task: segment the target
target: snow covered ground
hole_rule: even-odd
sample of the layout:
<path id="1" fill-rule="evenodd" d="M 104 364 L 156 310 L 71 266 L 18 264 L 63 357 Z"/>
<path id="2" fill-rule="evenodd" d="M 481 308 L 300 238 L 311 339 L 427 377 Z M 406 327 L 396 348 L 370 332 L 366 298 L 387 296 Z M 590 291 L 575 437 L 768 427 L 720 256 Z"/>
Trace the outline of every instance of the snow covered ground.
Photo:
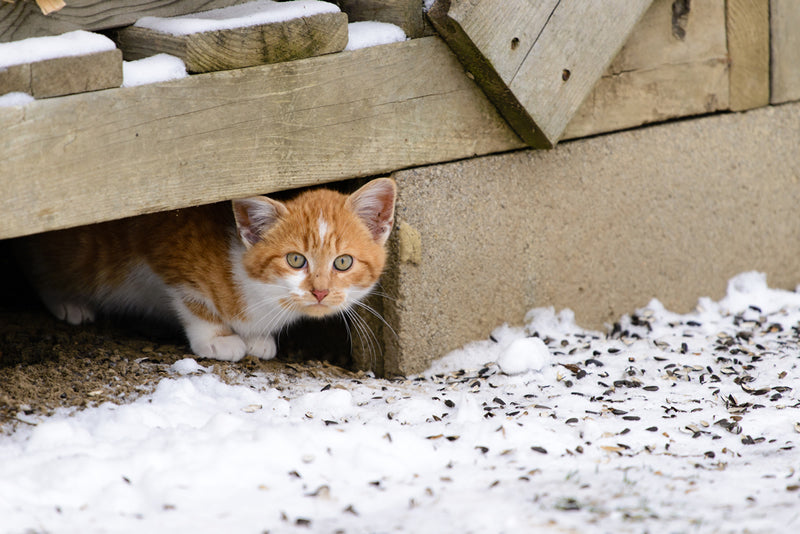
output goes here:
<path id="1" fill-rule="evenodd" d="M 578 328 L 569 311 L 532 310 L 525 328 L 498 327 L 489 340 L 475 342 L 439 360 L 424 375 L 392 381 L 366 377 L 250 376 L 231 386 L 211 372 L 212 361 L 180 360 L 153 393 L 124 406 L 108 405 L 33 421 L 0 438 L 0 531 L 5 532 L 438 532 L 796 532 L 800 525 L 800 357 L 800 293 L 769 289 L 762 274 L 746 273 L 731 280 L 727 297 L 718 302 L 701 298 L 695 313 L 672 314 L 655 301 L 603 333 Z"/>

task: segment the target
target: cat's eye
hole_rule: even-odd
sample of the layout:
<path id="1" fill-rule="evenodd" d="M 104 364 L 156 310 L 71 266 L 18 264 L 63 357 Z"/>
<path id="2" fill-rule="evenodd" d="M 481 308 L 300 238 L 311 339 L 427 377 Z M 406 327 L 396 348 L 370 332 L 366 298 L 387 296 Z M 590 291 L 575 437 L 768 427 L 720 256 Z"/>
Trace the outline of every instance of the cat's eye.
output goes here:
<path id="1" fill-rule="evenodd" d="M 334 268 L 339 271 L 346 271 L 352 266 L 353 262 L 353 258 L 349 255 L 341 255 L 336 258 L 333 263 Z"/>
<path id="2" fill-rule="evenodd" d="M 293 252 L 286 255 L 286 260 L 290 267 L 297 269 L 303 268 L 307 262 L 306 258 L 300 253 Z"/>

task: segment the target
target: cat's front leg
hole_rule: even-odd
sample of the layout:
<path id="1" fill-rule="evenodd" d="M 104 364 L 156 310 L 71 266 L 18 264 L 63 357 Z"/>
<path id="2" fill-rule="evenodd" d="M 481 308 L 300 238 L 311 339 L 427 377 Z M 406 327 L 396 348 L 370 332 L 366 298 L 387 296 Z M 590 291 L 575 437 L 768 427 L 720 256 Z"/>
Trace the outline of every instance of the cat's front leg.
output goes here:
<path id="1" fill-rule="evenodd" d="M 235 362 L 241 360 L 248 351 L 248 347 L 242 338 L 225 325 L 217 321 L 215 317 L 197 304 L 190 302 L 177 301 L 176 306 L 178 310 L 178 314 L 193 353 L 199 357 Z"/>
<path id="2" fill-rule="evenodd" d="M 277 352 L 277 345 L 274 337 L 270 335 L 262 336 L 245 337 L 245 341 L 247 348 L 247 354 L 266 360 L 274 358 Z"/>
<path id="3" fill-rule="evenodd" d="M 233 334 L 229 335 L 199 336 L 188 335 L 191 348 L 193 353 L 202 358 L 208 358 L 226 361 L 236 362 L 242 359 L 247 353 L 247 349 L 243 340 L 238 335 Z"/>
<path id="4" fill-rule="evenodd" d="M 77 325 L 84 323 L 89 323 L 95 321 L 95 312 L 87 303 L 63 299 L 51 294 L 43 293 L 41 296 L 43 301 L 50 312 L 60 320 L 64 320 L 70 324 Z"/>

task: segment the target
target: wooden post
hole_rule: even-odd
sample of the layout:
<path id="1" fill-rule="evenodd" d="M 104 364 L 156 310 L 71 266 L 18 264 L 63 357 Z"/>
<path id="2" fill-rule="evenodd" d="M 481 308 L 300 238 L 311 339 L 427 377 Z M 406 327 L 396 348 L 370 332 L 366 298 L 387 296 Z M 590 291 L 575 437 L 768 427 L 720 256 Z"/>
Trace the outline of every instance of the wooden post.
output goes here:
<path id="1" fill-rule="evenodd" d="M 800 3 L 796 0 L 770 0 L 771 50 L 771 94 L 770 101 L 772 105 L 800 99 Z"/>
<path id="2" fill-rule="evenodd" d="M 541 148 L 553 147 L 582 102 L 626 40 L 631 30 L 650 4 L 652 0 L 605 0 L 601 2 L 589 2 L 570 0 L 544 0 L 537 2 L 514 0 L 495 2 L 488 0 L 437 0 L 428 15 L 436 29 L 448 43 L 477 82 L 516 132 L 531 146 Z"/>
<path id="3" fill-rule="evenodd" d="M 338 0 L 337 3 L 342 11 L 347 13 L 350 22 L 363 21 L 376 21 L 392 23 L 403 29 L 408 38 L 417 38 L 423 36 L 425 31 L 425 24 L 421 0 Z"/>
<path id="4" fill-rule="evenodd" d="M 730 61 L 730 110 L 738 111 L 768 105 L 770 98 L 770 23 L 769 19 L 770 11 L 769 0 L 727 0 L 726 5 L 727 32 Z"/>

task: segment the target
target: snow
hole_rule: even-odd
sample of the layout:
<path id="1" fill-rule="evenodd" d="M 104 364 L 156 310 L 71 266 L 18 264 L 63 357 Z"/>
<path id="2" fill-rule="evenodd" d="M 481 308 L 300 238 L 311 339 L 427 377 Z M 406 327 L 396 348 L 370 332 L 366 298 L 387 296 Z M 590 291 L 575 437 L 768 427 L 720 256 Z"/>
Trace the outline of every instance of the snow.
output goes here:
<path id="1" fill-rule="evenodd" d="M 328 2 L 313 0 L 296 0 L 285 2 L 278 2 L 267 0 L 259 0 L 251 2 L 203 12 L 171 17 L 142 17 L 133 25 L 139 27 L 146 28 L 173 35 L 186 35 L 194 33 L 223 30 L 288 21 L 293 19 L 325 13 L 335 13 L 341 11 L 336 5 Z"/>
<path id="2" fill-rule="evenodd" d="M 28 103 L 34 101 L 34 98 L 30 95 L 20 92 L 11 92 L 0 96 L 0 107 L 4 107 L 23 106 Z"/>
<path id="3" fill-rule="evenodd" d="M 193 359 L 191 358 L 185 358 L 176 362 L 171 366 L 171 370 L 180 375 L 184 375 L 209 371 L 209 368 L 202 366 Z"/>
<path id="4" fill-rule="evenodd" d="M 377 532 L 790 532 L 800 527 L 799 411 L 800 379 L 800 293 L 769 288 L 762 273 L 746 273 L 731 279 L 725 299 L 700 299 L 696 311 L 686 314 L 671 313 L 655 300 L 602 333 L 580 328 L 569 310 L 532 309 L 524 327 L 499 326 L 488 340 L 474 342 L 439 359 L 423 375 L 390 381 L 369 377 L 245 374 L 232 385 L 213 374 L 214 361 L 179 360 L 152 393 L 124 406 L 106 404 L 81 411 L 63 411 L 0 437 L 0 527 L 2 532 Z M 523 362 L 521 374 L 504 375 L 497 366 L 504 359 Z"/>
<path id="5" fill-rule="evenodd" d="M 78 30 L 55 36 L 38 37 L 5 43 L 0 43 L 0 69 L 16 65 L 30 63 L 62 57 L 68 57 L 92 54 L 115 49 L 117 47 L 112 40 L 102 35 L 81 30 Z"/>
<path id="6" fill-rule="evenodd" d="M 129 87 L 173 80 L 183 78 L 188 76 L 185 65 L 181 59 L 164 53 L 133 61 L 123 61 L 123 87 Z"/>
<path id="7" fill-rule="evenodd" d="M 352 50 L 385 44 L 405 41 L 407 38 L 405 33 L 400 27 L 390 23 L 367 21 L 348 23 L 349 40 L 345 50 Z"/>
<path id="8" fill-rule="evenodd" d="M 503 351 L 497 359 L 496 363 L 500 371 L 508 375 L 515 375 L 525 373 L 531 371 L 541 371 L 545 364 L 549 362 L 549 351 L 547 347 L 541 339 L 533 337 L 525 337 L 514 339 Z"/>
<path id="9" fill-rule="evenodd" d="M 135 25 L 177 35 L 277 22 L 320 13 L 338 12 L 339 8 L 333 4 L 321 1 L 299 0 L 283 2 L 261 0 L 205 12 L 169 18 L 145 17 L 138 20 Z M 102 35 L 80 30 L 56 36 L 33 38 L 0 44 L 0 69 L 19 64 L 31 63 L 54 58 L 89 54 L 115 49 L 114 42 Z M 166 54 L 159 54 L 139 60 L 123 62 L 123 88 L 179 79 L 188 76 L 184 63 L 179 58 Z M 393 24 L 377 22 L 357 22 L 348 24 L 349 40 L 346 50 L 350 50 L 407 40 L 402 29 Z M 0 107 L 21 106 L 33 101 L 32 97 L 23 93 L 11 93 L 0 96 Z"/>

